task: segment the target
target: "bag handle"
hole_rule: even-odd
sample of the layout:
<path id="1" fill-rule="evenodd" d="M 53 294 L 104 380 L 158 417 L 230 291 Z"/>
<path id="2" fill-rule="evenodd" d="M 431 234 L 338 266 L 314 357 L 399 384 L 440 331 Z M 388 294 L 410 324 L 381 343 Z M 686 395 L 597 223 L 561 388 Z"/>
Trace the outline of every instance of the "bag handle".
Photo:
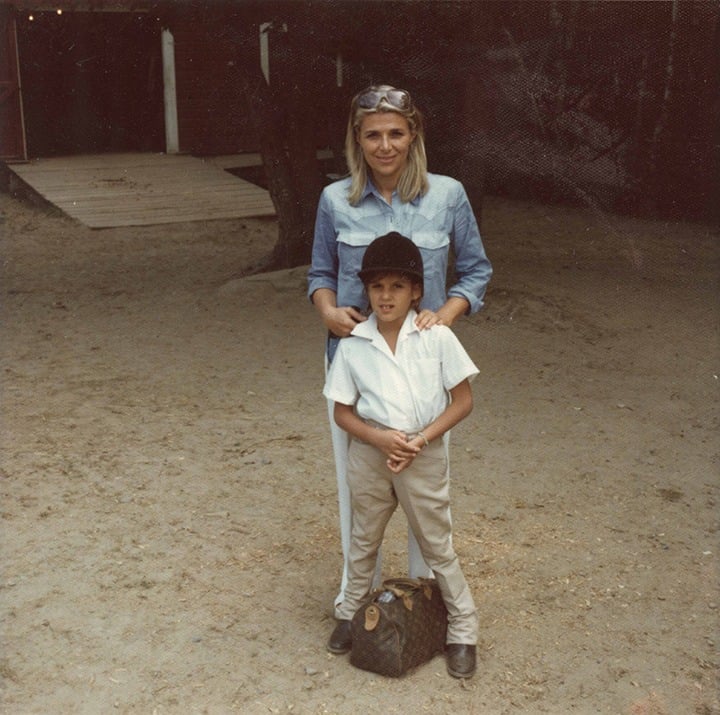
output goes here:
<path id="1" fill-rule="evenodd" d="M 412 611 L 412 603 L 411 594 L 422 589 L 424 597 L 431 601 L 432 595 L 431 580 L 423 578 L 416 579 L 405 577 L 386 579 L 379 590 L 389 590 L 397 597 L 402 599 L 406 608 Z"/>

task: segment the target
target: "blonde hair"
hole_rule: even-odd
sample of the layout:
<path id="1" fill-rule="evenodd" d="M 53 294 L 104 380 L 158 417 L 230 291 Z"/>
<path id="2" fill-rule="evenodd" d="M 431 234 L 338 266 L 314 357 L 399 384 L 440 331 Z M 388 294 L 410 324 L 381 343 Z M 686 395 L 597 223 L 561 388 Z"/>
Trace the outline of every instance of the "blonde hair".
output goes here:
<path id="1" fill-rule="evenodd" d="M 429 185 L 427 173 L 427 160 L 425 148 L 423 116 L 410 100 L 408 109 L 399 109 L 383 98 L 375 108 L 366 109 L 358 106 L 358 98 L 367 92 L 374 91 L 381 93 L 395 88 L 388 85 L 373 85 L 357 95 L 352 100 L 345 141 L 345 154 L 351 178 L 351 184 L 348 196 L 349 203 L 354 206 L 358 204 L 365 189 L 368 177 L 368 168 L 361 148 L 357 140 L 357 134 L 364 118 L 371 114 L 385 112 L 395 112 L 406 118 L 410 131 L 416 133 L 409 149 L 407 164 L 398 182 L 397 191 L 401 201 L 408 202 L 427 192 Z"/>

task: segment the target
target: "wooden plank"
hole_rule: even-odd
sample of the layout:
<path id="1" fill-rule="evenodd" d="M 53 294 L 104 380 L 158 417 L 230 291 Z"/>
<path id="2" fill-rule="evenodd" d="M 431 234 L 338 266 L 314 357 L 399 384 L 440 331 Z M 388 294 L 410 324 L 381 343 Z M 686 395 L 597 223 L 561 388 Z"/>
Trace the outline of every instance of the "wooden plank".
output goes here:
<path id="1" fill-rule="evenodd" d="M 236 169 L 257 166 L 262 166 L 262 159 L 260 153 L 251 153 L 247 153 L 209 157 L 206 160 L 224 169 Z M 330 159 L 334 156 L 333 151 L 326 149 L 321 149 L 317 151 L 317 157 L 319 160 Z"/>
<path id="2" fill-rule="evenodd" d="M 232 169 L 249 167 L 262 165 L 262 159 L 260 153 L 248 153 L 246 154 L 240 154 L 216 156 L 208 159 L 211 163 L 224 169 Z"/>
<path id="3" fill-rule="evenodd" d="M 275 210 L 268 192 L 264 189 L 224 171 L 220 164 L 232 166 L 253 164 L 259 157 L 255 155 L 239 160 L 235 157 L 224 157 L 220 163 L 188 156 L 157 154 L 109 154 L 50 158 L 10 166 L 12 170 L 35 191 L 69 215 L 92 228 L 141 225 L 259 216 L 275 216 Z"/>
<path id="4" fill-rule="evenodd" d="M 209 196 L 223 196 L 228 193 L 234 195 L 244 195 L 250 198 L 267 194 L 259 193 L 254 185 L 211 185 L 199 189 L 184 182 L 183 184 L 167 184 L 161 191 L 149 186 L 142 186 L 122 185 L 116 186 L 76 185 L 70 186 L 66 184 L 53 187 L 53 200 L 59 202 L 78 199 L 87 200 L 93 200 L 97 198 L 131 198 L 136 197 L 139 189 L 147 192 L 146 198 L 163 197 L 170 197 L 180 194 L 204 195 Z M 44 184 L 45 191 L 51 188 Z"/>

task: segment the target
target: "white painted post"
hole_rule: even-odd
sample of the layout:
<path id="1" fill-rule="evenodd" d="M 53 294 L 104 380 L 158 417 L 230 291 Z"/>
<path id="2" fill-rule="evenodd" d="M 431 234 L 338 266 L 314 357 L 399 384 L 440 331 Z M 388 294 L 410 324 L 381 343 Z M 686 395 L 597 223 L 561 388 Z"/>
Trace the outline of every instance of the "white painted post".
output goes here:
<path id="1" fill-rule="evenodd" d="M 272 22 L 268 22 L 260 24 L 259 29 L 260 61 L 261 69 L 267 84 L 270 85 L 269 72 L 269 46 L 268 33 L 272 26 Z"/>
<path id="2" fill-rule="evenodd" d="M 264 76 L 266 83 L 270 85 L 270 66 L 269 43 L 269 32 L 272 30 L 285 33 L 288 31 L 286 22 L 279 26 L 275 26 L 273 22 L 266 22 L 259 25 L 260 62 L 262 72 Z"/>
<path id="3" fill-rule="evenodd" d="M 174 38 L 169 29 L 165 28 L 162 32 L 162 50 L 163 72 L 166 150 L 167 154 L 179 154 L 179 141 L 176 86 L 174 42 Z"/>
<path id="4" fill-rule="evenodd" d="M 343 87 L 343 58 L 341 53 L 338 53 L 336 57 L 336 87 Z"/>

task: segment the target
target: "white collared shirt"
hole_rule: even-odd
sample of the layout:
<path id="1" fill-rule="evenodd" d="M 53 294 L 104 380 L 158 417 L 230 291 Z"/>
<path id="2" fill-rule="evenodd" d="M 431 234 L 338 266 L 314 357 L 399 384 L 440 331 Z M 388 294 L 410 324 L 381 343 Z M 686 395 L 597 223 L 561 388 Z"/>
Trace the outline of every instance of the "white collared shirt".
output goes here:
<path id="1" fill-rule="evenodd" d="M 445 410 L 450 400 L 449 391 L 465 379 L 473 379 L 479 371 L 453 332 L 446 326 L 437 325 L 422 331 L 415 326 L 416 312 L 412 309 L 407 315 L 399 334 L 394 355 L 378 330 L 376 317 L 373 313 L 367 321 L 360 323 L 354 328 L 350 337 L 341 340 L 326 380 L 324 394 L 328 399 L 348 405 L 355 405 L 358 416 L 391 428 L 413 433 L 422 430 Z"/>

